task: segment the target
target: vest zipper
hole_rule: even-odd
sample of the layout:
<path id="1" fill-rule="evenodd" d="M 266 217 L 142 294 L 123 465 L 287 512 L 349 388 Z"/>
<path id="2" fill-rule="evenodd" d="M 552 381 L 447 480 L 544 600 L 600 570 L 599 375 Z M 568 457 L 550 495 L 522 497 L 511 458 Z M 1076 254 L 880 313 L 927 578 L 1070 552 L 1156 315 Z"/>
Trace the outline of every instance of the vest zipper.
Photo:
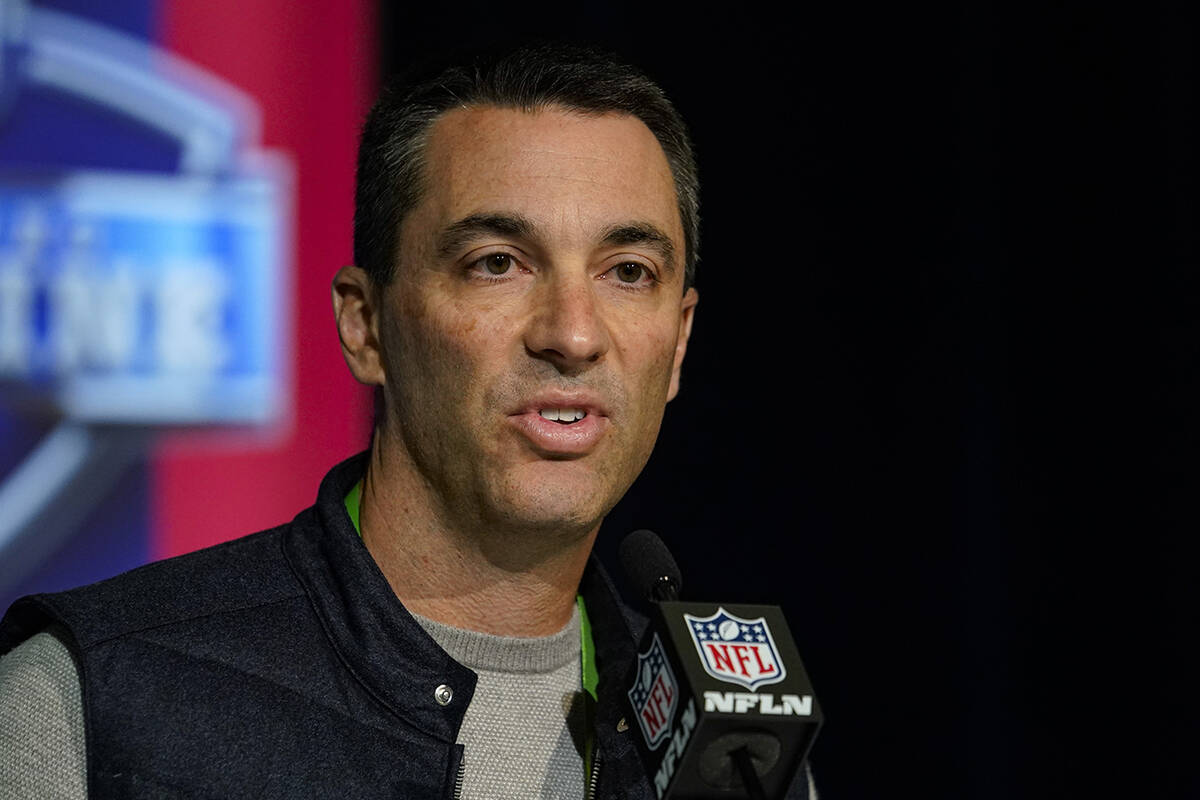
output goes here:
<path id="1" fill-rule="evenodd" d="M 454 783 L 453 796 L 453 800 L 461 800 L 465 773 L 465 761 L 461 758 L 460 761 Z"/>
<path id="2" fill-rule="evenodd" d="M 593 753 L 591 770 L 586 789 L 585 800 L 595 800 L 598 786 L 599 771 L 600 765 L 600 756 L 597 748 Z"/>

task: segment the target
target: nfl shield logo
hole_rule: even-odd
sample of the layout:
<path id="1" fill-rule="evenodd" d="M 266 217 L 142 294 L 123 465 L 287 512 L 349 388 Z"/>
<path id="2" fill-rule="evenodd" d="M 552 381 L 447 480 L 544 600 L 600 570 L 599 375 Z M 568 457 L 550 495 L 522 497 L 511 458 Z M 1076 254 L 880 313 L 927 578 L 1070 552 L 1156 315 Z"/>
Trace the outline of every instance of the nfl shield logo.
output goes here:
<path id="1" fill-rule="evenodd" d="M 763 617 L 755 619 L 743 619 L 720 608 L 711 617 L 699 617 L 683 614 L 706 673 L 720 680 L 741 685 L 752 691 L 763 685 L 773 684 L 784 679 L 786 670 L 780 658 L 768 625 Z"/>
<path id="2" fill-rule="evenodd" d="M 678 700 L 678 686 L 656 632 L 649 650 L 638 655 L 638 667 L 634 685 L 627 692 L 648 747 L 653 750 L 669 735 L 672 719 Z"/>

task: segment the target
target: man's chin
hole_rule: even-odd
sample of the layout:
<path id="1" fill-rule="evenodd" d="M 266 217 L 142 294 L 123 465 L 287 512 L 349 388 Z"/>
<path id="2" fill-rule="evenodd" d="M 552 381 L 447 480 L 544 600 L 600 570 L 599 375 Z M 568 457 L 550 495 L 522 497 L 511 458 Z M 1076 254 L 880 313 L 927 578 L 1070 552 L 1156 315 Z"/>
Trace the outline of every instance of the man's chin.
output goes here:
<path id="1" fill-rule="evenodd" d="M 494 497 L 497 501 L 493 507 L 499 524 L 516 532 L 523 528 L 532 533 L 557 535 L 572 539 L 591 532 L 598 526 L 613 504 L 607 501 L 614 493 L 612 487 L 603 486 L 594 481 L 554 481 L 552 476 L 537 476 L 537 481 L 508 482 Z"/>
<path id="2" fill-rule="evenodd" d="M 550 498 L 534 499 L 530 502 L 507 503 L 502 506 L 499 523 L 515 532 L 524 530 L 541 535 L 549 534 L 571 538 L 588 533 L 600 524 L 604 515 L 603 510 L 596 507 L 592 498 L 583 503 L 576 498 Z"/>

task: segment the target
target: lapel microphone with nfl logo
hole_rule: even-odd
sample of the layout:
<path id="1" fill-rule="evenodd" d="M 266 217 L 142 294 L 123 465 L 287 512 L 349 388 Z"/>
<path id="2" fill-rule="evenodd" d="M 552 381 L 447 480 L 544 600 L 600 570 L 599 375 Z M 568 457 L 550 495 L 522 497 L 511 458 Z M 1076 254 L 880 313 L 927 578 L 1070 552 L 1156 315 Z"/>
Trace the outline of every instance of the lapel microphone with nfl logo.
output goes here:
<path id="1" fill-rule="evenodd" d="M 619 546 L 623 568 L 636 590 L 651 602 L 651 622 L 639 648 L 637 664 L 627 681 L 629 705 L 639 749 L 659 799 L 714 798 L 762 800 L 783 798 L 802 766 L 822 722 L 821 712 L 781 610 L 775 606 L 677 601 L 682 579 L 675 561 L 662 541 L 652 531 L 638 530 L 626 537 Z"/>

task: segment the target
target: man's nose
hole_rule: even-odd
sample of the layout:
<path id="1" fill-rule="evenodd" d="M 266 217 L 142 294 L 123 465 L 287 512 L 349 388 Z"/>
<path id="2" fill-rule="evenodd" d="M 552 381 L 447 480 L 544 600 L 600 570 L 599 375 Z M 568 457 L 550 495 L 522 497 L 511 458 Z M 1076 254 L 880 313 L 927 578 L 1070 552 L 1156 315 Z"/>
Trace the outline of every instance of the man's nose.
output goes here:
<path id="1" fill-rule="evenodd" d="M 535 306 L 525 337 L 526 348 L 534 356 L 554 364 L 559 371 L 567 374 L 579 371 L 602 359 L 610 345 L 610 335 L 594 285 L 595 281 L 590 276 L 584 275 L 559 275 L 548 278 L 534 295 Z"/>

